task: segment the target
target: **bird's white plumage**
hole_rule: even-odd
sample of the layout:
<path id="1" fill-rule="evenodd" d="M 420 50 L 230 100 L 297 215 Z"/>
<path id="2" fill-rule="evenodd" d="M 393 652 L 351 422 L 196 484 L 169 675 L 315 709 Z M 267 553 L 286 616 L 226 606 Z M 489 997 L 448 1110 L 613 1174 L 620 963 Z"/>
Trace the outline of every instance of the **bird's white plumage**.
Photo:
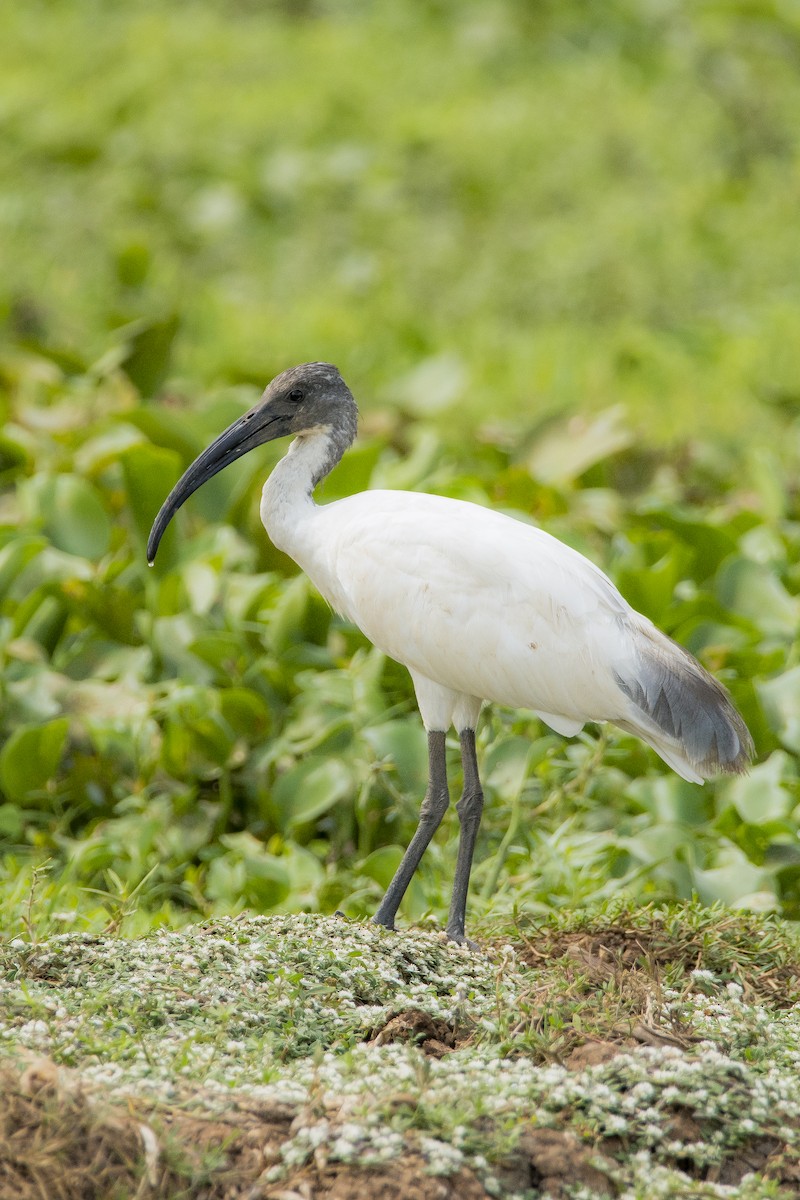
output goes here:
<path id="1" fill-rule="evenodd" d="M 555 730 L 571 736 L 588 720 L 609 720 L 645 739 L 683 778 L 699 782 L 718 771 L 745 771 L 752 748 L 749 732 L 725 690 L 690 654 L 629 607 L 608 578 L 587 559 L 535 527 L 473 504 L 419 493 L 372 491 L 317 508 L 312 494 L 356 437 L 357 409 L 352 395 L 333 364 L 316 362 L 288 369 L 270 382 L 260 401 L 227 429 L 187 468 L 158 511 L 148 539 L 148 560 L 152 563 L 173 512 L 204 482 L 253 447 L 291 434 L 295 439 L 263 488 L 261 512 L 269 537 L 304 569 L 333 608 L 357 624 L 374 644 L 409 668 L 428 733 L 428 783 L 414 834 L 373 919 L 392 929 L 399 905 L 449 804 L 445 734 L 451 723 L 459 730 L 464 789 L 456 807 L 461 829 L 446 934 L 466 945 L 465 915 L 469 877 L 484 803 L 474 737 L 482 700 L 533 710 Z"/>
<path id="2" fill-rule="evenodd" d="M 355 623 L 378 648 L 410 668 L 425 726 L 431 729 L 474 727 L 482 700 L 535 711 L 549 726 L 566 735 L 577 733 L 586 721 L 617 721 L 646 739 L 684 777 L 699 781 L 702 777 L 631 700 L 618 682 L 637 673 L 637 635 L 671 645 L 648 621 L 630 607 L 603 572 L 577 552 L 536 527 L 471 503 L 422 493 L 370 491 L 317 507 L 308 494 L 307 479 L 324 452 L 321 433 L 298 440 L 264 486 L 261 515 L 271 539 L 297 562 L 336 611 Z"/>

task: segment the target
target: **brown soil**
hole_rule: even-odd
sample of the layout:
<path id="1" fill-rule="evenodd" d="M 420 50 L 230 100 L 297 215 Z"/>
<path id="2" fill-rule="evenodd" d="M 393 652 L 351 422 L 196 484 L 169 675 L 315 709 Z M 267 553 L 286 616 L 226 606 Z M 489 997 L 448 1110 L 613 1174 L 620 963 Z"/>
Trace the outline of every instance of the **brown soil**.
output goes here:
<path id="1" fill-rule="evenodd" d="M 104 1200 L 117 1195 L 134 1195 L 153 1200 L 179 1195 L 206 1200 L 240 1200 L 286 1138 L 295 1112 L 287 1110 L 231 1112 L 230 1119 L 207 1118 L 168 1108 L 148 1113 L 140 1103 L 110 1105 L 83 1087 L 77 1075 L 41 1057 L 20 1071 L 5 1066 L 0 1072 L 0 1200 Z M 189 1180 L 202 1182 L 202 1187 L 187 1187 Z"/>
<path id="2" fill-rule="evenodd" d="M 0 1069 L 0 1200 L 106 1200 L 113 1195 L 130 1195 L 142 1200 L 166 1200 L 179 1194 L 185 1200 L 487 1200 L 488 1194 L 475 1174 L 465 1167 L 451 1177 L 431 1176 L 410 1132 L 407 1152 L 378 1169 L 327 1161 L 321 1147 L 314 1159 L 278 1182 L 267 1182 L 267 1172 L 277 1161 L 299 1112 L 288 1106 L 232 1102 L 227 1114 L 204 1116 L 195 1109 L 145 1106 L 139 1101 L 108 1103 L 82 1084 L 78 1075 L 38 1058 L 23 1069 Z M 628 1151 L 615 1137 L 600 1138 L 591 1146 L 568 1129 L 545 1129 L 530 1125 L 505 1160 L 493 1167 L 504 1195 L 528 1189 L 561 1200 L 579 1185 L 595 1196 L 615 1197 L 614 1162 Z M 692 1177 L 734 1186 L 752 1172 L 775 1179 L 792 1196 L 800 1195 L 800 1159 L 795 1151 L 771 1137 L 757 1136 L 731 1153 L 720 1166 L 699 1170 L 691 1159 L 671 1163 Z M 410 1011 L 391 1019 L 382 1032 L 407 1034 L 448 1050 L 448 1033 L 435 1021 L 429 1026 Z M 665 1139 L 692 1142 L 708 1140 L 714 1129 L 678 1107 L 665 1125 Z M 568 1065 L 578 1069 L 608 1061 L 625 1046 L 596 1039 L 575 1050 Z M 415 1097 L 398 1095 L 397 1104 L 416 1104 Z M 490 1142 L 493 1130 L 487 1123 L 486 1136 Z"/>
<path id="3" fill-rule="evenodd" d="M 696 968 L 714 966 L 702 937 L 688 930 L 682 941 L 677 940 L 675 932 L 662 930 L 655 920 L 646 931 L 619 923 L 583 931 L 564 932 L 542 926 L 530 934 L 520 928 L 521 944 L 517 947 L 521 960 L 530 967 L 539 968 L 567 955 L 581 965 L 592 979 L 599 983 L 620 971 L 633 972 L 645 971 L 652 980 L 657 980 L 667 966 L 680 966 L 686 973 Z M 777 1008 L 789 1007 L 800 1001 L 800 962 L 779 963 L 769 970 L 760 969 L 757 973 L 743 967 L 734 973 L 748 1000 L 762 1000 Z M 741 917 L 737 917 L 731 928 L 740 934 Z M 749 947 L 741 945 L 745 964 Z M 717 936 L 724 933 L 724 925 L 718 925 Z M 732 940 L 729 950 L 737 947 Z"/>
<path id="4" fill-rule="evenodd" d="M 456 1028 L 442 1019 L 435 1018 L 420 1009 L 410 1008 L 393 1016 L 381 1026 L 373 1030 L 367 1040 L 370 1044 L 381 1045 L 398 1042 L 409 1042 L 418 1046 L 425 1054 L 439 1059 L 454 1049 L 459 1043 L 463 1044 L 464 1038 L 458 1038 Z"/>
<path id="5" fill-rule="evenodd" d="M 542 1194 L 560 1200 L 581 1186 L 598 1198 L 616 1196 L 618 1190 L 610 1176 L 614 1168 L 613 1160 L 587 1146 L 574 1134 L 568 1131 L 532 1127 L 522 1135 L 514 1157 L 513 1171 L 505 1174 L 503 1180 L 510 1192 L 533 1188 Z"/>
<path id="6" fill-rule="evenodd" d="M 424 1159 L 411 1153 L 381 1168 L 365 1168 L 332 1163 L 320 1168 L 306 1166 L 293 1175 L 291 1179 L 264 1189 L 256 1188 L 248 1195 L 247 1200 L 489 1200 L 489 1195 L 471 1171 L 463 1169 L 453 1176 L 443 1177 L 426 1174 Z"/>

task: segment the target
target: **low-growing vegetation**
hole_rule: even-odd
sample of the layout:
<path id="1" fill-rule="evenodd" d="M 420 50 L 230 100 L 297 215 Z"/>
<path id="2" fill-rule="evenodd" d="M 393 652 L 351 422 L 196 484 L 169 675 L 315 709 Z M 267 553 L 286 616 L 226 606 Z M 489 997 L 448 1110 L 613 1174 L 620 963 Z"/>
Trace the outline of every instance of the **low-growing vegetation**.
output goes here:
<path id="1" fill-rule="evenodd" d="M 798 1085 L 800 965 L 797 937 L 778 921 L 689 906 L 632 910 L 619 904 L 519 931 L 475 954 L 422 931 L 397 934 L 340 918 L 305 916 L 231 918 L 132 940 L 69 933 L 35 946 L 18 938 L 3 950 L 0 1117 L 11 1146 L 31 1137 L 35 1153 L 6 1157 L 0 1195 L 27 1197 L 51 1183 L 67 1148 L 72 1174 L 62 1187 L 64 1197 L 119 1194 L 279 1199 L 290 1195 L 463 1197 L 728 1197 L 765 1198 L 795 1195 L 800 1177 L 800 1089 Z"/>
<path id="2" fill-rule="evenodd" d="M 733 1197 L 754 1200 L 798 1194 L 798 954 L 791 923 L 800 917 L 800 496 L 800 242 L 796 235 L 800 26 L 791 6 L 762 0 L 487 3 L 189 0 L 179 5 L 28 2 L 9 11 L 0 48 L 0 801 L 0 1198 L 193 1196 L 232 1200 L 382 1197 Z M 184 466 L 287 365 L 315 358 L 337 362 L 361 405 L 360 439 L 322 489 L 322 502 L 367 487 L 415 488 L 468 498 L 540 524 L 602 565 L 633 604 L 691 650 L 729 687 L 757 743 L 752 774 L 699 787 L 681 781 L 638 741 L 606 726 L 565 741 L 525 712 L 486 711 L 479 732 L 487 800 L 468 915 L 485 953 L 472 955 L 440 941 L 456 850 L 457 818 L 449 813 L 402 905 L 404 932 L 392 937 L 366 924 L 409 841 L 425 784 L 425 741 L 407 674 L 334 615 L 262 532 L 259 487 L 282 447 L 265 448 L 214 479 L 180 514 L 149 571 L 143 549 L 153 515 Z M 449 745 L 452 788 L 459 788 L 457 743 Z"/>

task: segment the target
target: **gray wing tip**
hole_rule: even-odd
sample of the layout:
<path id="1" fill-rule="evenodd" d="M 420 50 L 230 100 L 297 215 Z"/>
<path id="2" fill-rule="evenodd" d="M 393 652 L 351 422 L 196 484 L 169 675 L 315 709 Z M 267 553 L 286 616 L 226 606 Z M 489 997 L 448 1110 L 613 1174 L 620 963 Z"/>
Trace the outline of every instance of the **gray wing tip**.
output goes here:
<path id="1" fill-rule="evenodd" d="M 714 750 L 698 765 L 706 774 L 720 774 L 743 775 L 749 771 L 755 752 L 753 740 L 742 718 L 726 695 L 727 709 L 724 715 L 729 723 L 729 729 L 737 739 L 738 745 L 734 753 L 721 753 L 715 740 Z"/>
<path id="2" fill-rule="evenodd" d="M 703 778 L 718 774 L 745 774 L 749 769 L 754 753 L 754 744 L 749 731 L 726 689 L 685 649 L 661 634 L 658 641 L 649 638 L 638 646 L 638 663 L 632 677 L 624 678 L 615 672 L 617 683 L 643 719 L 637 732 L 660 753 L 658 742 L 673 747 Z"/>

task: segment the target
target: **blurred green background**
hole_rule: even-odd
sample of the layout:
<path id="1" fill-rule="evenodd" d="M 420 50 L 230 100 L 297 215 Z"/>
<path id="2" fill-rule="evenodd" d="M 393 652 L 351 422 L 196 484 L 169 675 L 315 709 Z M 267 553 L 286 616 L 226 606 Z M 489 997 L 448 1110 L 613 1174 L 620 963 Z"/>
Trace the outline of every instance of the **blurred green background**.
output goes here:
<path id="1" fill-rule="evenodd" d="M 521 713 L 489 713 L 480 732 L 489 799 L 471 910 L 542 910 L 624 890 L 643 896 L 691 895 L 800 914 L 797 754 L 800 749 L 798 465 L 800 461 L 800 10 L 779 0 L 610 2 L 318 3 L 47 3 L 35 0 L 6 11 L 0 53 L 0 406 L 0 825 L 5 929 L 144 926 L 242 907 L 372 910 L 412 829 L 424 782 L 424 741 L 407 676 L 334 616 L 265 538 L 256 513 L 261 481 L 280 448 L 249 457 L 197 494 L 167 537 L 155 573 L 144 567 L 143 540 L 164 494 L 186 463 L 283 368 L 309 358 L 336 361 L 362 405 L 362 439 L 324 489 L 323 499 L 374 485 L 445 491 L 530 516 L 604 565 L 634 604 L 696 652 L 731 687 L 757 739 L 759 764 L 749 778 L 699 788 L 681 782 L 631 737 L 595 729 L 568 743 Z M 458 823 L 449 818 L 405 907 L 412 918 L 445 910 Z"/>

